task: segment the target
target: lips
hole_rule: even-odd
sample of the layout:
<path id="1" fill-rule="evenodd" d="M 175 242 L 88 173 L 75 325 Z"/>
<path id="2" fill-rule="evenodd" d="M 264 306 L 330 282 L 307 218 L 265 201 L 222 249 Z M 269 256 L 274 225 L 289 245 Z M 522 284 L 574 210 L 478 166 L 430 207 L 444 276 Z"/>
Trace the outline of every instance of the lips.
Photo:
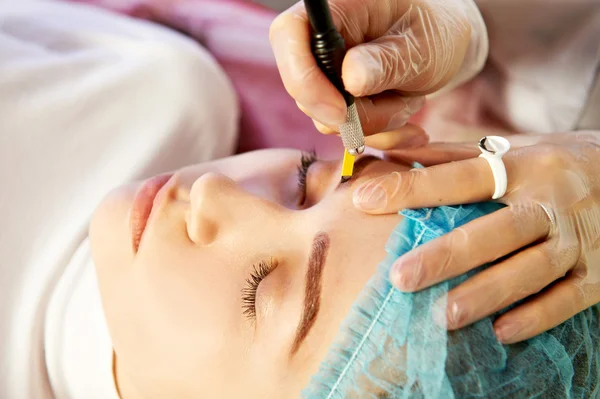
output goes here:
<path id="1" fill-rule="evenodd" d="M 132 237 L 132 245 L 135 254 L 137 252 L 144 232 L 153 209 L 154 201 L 161 189 L 162 189 L 172 176 L 172 174 L 164 175 L 156 176 L 144 182 L 144 183 L 137 193 L 134 200 L 130 215 L 130 225 Z"/>

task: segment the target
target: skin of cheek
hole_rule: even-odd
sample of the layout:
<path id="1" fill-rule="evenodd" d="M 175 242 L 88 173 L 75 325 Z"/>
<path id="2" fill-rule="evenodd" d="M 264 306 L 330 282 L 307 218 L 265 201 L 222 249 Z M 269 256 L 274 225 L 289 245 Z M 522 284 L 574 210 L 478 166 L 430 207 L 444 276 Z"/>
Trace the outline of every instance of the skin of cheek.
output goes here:
<path id="1" fill-rule="evenodd" d="M 118 216 L 127 215 L 129 205 L 119 197 L 130 193 L 121 190 L 107 199 L 96 213 L 91 227 L 90 236 L 93 242 L 110 243 L 111 251 L 95 251 L 95 263 L 102 266 L 97 271 L 106 316 L 117 358 L 118 385 L 126 399 L 145 398 L 184 397 L 194 391 L 204 397 L 219 397 L 226 390 L 222 384 L 199 383 L 207 368 L 218 369 L 229 375 L 243 375 L 244 359 L 240 357 L 243 341 L 230 339 L 221 331 L 239 331 L 239 325 L 230 320 L 219 320 L 215 315 L 231 314 L 220 308 L 231 304 L 226 301 L 205 301 L 207 297 L 223 296 L 239 301 L 239 287 L 233 287 L 225 281 L 230 275 L 217 268 L 200 268 L 201 260 L 186 242 L 175 238 L 179 226 L 163 226 L 161 234 L 145 236 L 146 247 L 158 249 L 154 251 L 141 251 L 133 258 L 130 243 L 129 228 L 115 229 L 120 224 L 126 224 Z M 205 328 L 204 320 L 211 319 L 227 327 L 218 330 Z M 223 287 L 230 287 L 230 294 L 223 293 Z M 231 358 L 239 359 L 235 362 L 227 362 Z M 212 276 L 206 276 L 211 270 L 215 271 Z M 114 233 L 120 235 L 115 241 Z M 193 381 L 193 386 L 185 385 Z M 205 291 L 206 296 L 198 294 Z"/>
<path id="2" fill-rule="evenodd" d="M 162 221 L 160 233 L 146 235 L 133 266 L 134 271 L 128 278 L 128 292 L 135 295 L 124 300 L 135 311 L 134 328 L 131 319 L 127 320 L 128 330 L 123 333 L 132 338 L 119 347 L 115 344 L 115 350 L 127 356 L 127 369 L 131 371 L 138 387 L 145 386 L 152 387 L 152 395 L 161 390 L 172 393 L 178 388 L 182 397 L 194 391 L 203 397 L 278 397 L 274 387 L 285 383 L 287 358 L 281 356 L 290 345 L 297 322 L 304 285 L 303 274 L 286 278 L 292 282 L 284 294 L 299 300 L 285 301 L 286 307 L 273 307 L 272 311 L 280 313 L 269 319 L 283 322 L 270 326 L 259 318 L 260 328 L 250 331 L 239 302 L 240 296 L 249 267 L 241 267 L 266 259 L 258 255 L 250 261 L 247 254 L 260 252 L 286 261 L 277 266 L 277 271 L 301 268 L 289 266 L 306 263 L 306 251 L 312 242 L 312 234 L 303 228 L 305 220 L 299 217 L 296 222 L 281 223 L 282 219 L 275 216 L 260 224 L 263 233 L 248 241 L 249 232 L 256 231 L 252 217 L 238 221 L 234 230 L 221 238 L 216 248 L 198 248 L 188 243 L 182 244 L 177 235 L 177 224 L 167 226 L 175 217 Z M 303 251 L 290 251 L 290 243 L 297 243 Z M 232 375 L 237 375 L 237 384 L 229 384 Z M 214 268 L 204 263 L 202 259 L 209 259 Z M 181 381 L 174 389 L 174 381 Z M 260 290 L 268 288 L 261 285 Z"/>
<path id="3" fill-rule="evenodd" d="M 189 263 L 191 259 L 198 258 L 200 251 L 178 248 L 171 242 L 166 247 L 173 251 L 168 254 L 148 254 L 149 259 L 139 259 L 146 269 L 145 280 L 138 279 L 144 287 L 155 287 L 152 291 L 147 291 L 141 295 L 147 302 L 139 304 L 153 310 L 143 317 L 151 325 L 168 325 L 152 344 L 170 342 L 168 351 L 161 351 L 161 359 L 170 358 L 172 363 L 158 372 L 160 376 L 169 376 L 170 386 L 177 380 L 190 383 L 182 392 L 196 392 L 204 397 L 260 397 L 268 397 L 269 384 L 261 384 L 260 381 L 277 381 L 278 371 L 283 363 L 277 359 L 293 330 L 285 334 L 286 327 L 292 327 L 293 323 L 269 326 L 264 323 L 254 330 L 242 314 L 240 295 L 249 268 L 239 266 L 253 263 L 242 255 L 257 251 L 253 246 L 267 247 L 258 239 L 247 247 L 248 240 L 242 241 L 232 237 L 231 241 L 238 244 L 236 250 L 216 248 L 214 253 L 204 253 L 201 259 L 210 259 L 211 265 Z M 178 266 L 176 270 L 164 267 L 164 261 L 169 259 Z M 277 254 L 279 248 L 273 247 L 264 253 Z M 236 376 L 237 384 L 230 384 L 231 376 Z M 293 255 L 286 258 L 291 263 L 296 263 Z M 272 308 L 273 312 L 286 312 L 279 308 Z M 265 231 L 277 232 L 267 225 Z M 264 320 L 265 316 L 259 316 L 258 323 Z M 248 231 L 241 225 L 239 231 Z M 283 263 L 277 267 L 286 268 Z M 297 311 L 288 313 L 296 315 Z"/>

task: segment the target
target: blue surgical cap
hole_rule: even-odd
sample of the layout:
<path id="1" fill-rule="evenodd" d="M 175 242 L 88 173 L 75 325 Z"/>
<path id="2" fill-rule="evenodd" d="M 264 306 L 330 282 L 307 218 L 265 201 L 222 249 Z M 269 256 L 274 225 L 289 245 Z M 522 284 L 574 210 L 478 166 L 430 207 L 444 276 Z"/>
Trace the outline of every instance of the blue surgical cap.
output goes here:
<path id="1" fill-rule="evenodd" d="M 527 341 L 511 345 L 502 345 L 494 336 L 493 321 L 509 308 L 458 331 L 449 332 L 433 320 L 432 313 L 445 308 L 445 298 L 448 291 L 489 265 L 417 293 L 402 293 L 393 287 L 388 279 L 390 267 L 397 258 L 414 248 L 472 220 L 498 210 L 503 206 L 492 202 L 473 205 L 402 211 L 403 219 L 392 233 L 386 248 L 388 254 L 353 306 L 321 366 L 302 393 L 302 397 L 308 399 L 451 398 L 545 398 L 598 398 L 599 306 L 591 307 L 549 331 Z"/>

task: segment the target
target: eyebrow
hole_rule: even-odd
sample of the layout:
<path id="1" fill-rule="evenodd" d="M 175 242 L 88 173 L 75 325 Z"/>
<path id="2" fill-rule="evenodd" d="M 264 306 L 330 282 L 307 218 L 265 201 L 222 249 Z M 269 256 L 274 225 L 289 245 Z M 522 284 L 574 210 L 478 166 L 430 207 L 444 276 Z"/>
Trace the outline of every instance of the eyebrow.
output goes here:
<path id="1" fill-rule="evenodd" d="M 322 275 L 330 243 L 330 239 L 327 233 L 320 232 L 315 235 L 310 252 L 307 270 L 305 278 L 305 294 L 303 310 L 300 321 L 297 328 L 295 338 L 291 349 L 290 356 L 295 354 L 313 326 L 317 317 L 320 307 L 321 285 Z"/>
<path id="2" fill-rule="evenodd" d="M 368 154 L 370 155 L 365 155 L 356 160 L 354 167 L 353 173 L 353 177 L 359 175 L 367 166 L 373 162 L 382 160 L 381 158 Z M 339 184 L 338 187 L 348 185 L 349 181 L 350 182 L 354 180 L 352 178 L 348 180 Z"/>
<path id="3" fill-rule="evenodd" d="M 316 320 L 320 307 L 321 284 L 322 274 L 330 244 L 330 239 L 327 233 L 321 232 L 315 235 L 310 252 L 307 270 L 305 278 L 306 282 L 304 304 L 301 318 L 297 328 L 295 338 L 290 353 L 293 356 L 298 350 L 310 331 Z M 357 175 L 372 162 L 380 160 L 380 158 L 372 155 L 365 155 L 357 160 L 354 166 L 353 175 Z M 339 183 L 338 187 L 346 185 L 351 179 L 343 183 Z"/>

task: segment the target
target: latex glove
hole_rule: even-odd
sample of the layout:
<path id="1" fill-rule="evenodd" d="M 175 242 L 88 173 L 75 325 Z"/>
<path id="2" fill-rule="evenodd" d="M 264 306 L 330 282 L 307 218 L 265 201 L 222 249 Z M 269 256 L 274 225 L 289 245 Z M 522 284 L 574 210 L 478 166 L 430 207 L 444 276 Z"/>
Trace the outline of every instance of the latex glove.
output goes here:
<path id="1" fill-rule="evenodd" d="M 502 261 L 476 275 L 448 293 L 447 320 L 449 329 L 461 328 L 521 300 L 526 301 L 495 320 L 496 335 L 502 343 L 512 343 L 527 339 L 556 326 L 581 311 L 600 302 L 600 130 L 556 135 L 509 137 L 513 148 L 503 158 L 507 170 L 508 186 L 506 195 L 499 200 L 508 207 L 469 223 L 400 257 L 391 270 L 390 279 L 401 291 L 417 291 L 506 256 Z M 429 167 L 385 176 L 362 185 L 354 193 L 354 204 L 372 214 L 392 213 L 402 209 L 473 203 L 489 200 L 494 190 L 493 174 L 485 159 L 477 157 L 480 153 L 476 145 L 438 144 L 395 154 L 406 160 L 411 159 Z"/>
<path id="2" fill-rule="evenodd" d="M 346 89 L 357 98 L 357 106 L 366 135 L 384 132 L 378 139 L 367 137 L 367 145 L 382 149 L 426 144 L 428 138 L 422 130 L 414 126 L 405 129 L 405 134 L 385 134 L 405 126 L 409 118 L 419 110 L 424 102 L 424 95 L 437 91 L 452 81 L 452 85 L 457 85 L 474 76 L 482 67 L 487 56 L 487 34 L 480 14 L 473 0 L 329 0 L 332 16 L 349 49 L 343 64 L 343 79 Z M 302 110 L 314 120 L 317 127 L 322 133 L 334 133 L 345 120 L 346 108 L 343 98 L 319 69 L 310 51 L 310 28 L 303 3 L 300 2 L 276 18 L 270 29 L 270 38 L 282 79 L 287 90 Z"/>

